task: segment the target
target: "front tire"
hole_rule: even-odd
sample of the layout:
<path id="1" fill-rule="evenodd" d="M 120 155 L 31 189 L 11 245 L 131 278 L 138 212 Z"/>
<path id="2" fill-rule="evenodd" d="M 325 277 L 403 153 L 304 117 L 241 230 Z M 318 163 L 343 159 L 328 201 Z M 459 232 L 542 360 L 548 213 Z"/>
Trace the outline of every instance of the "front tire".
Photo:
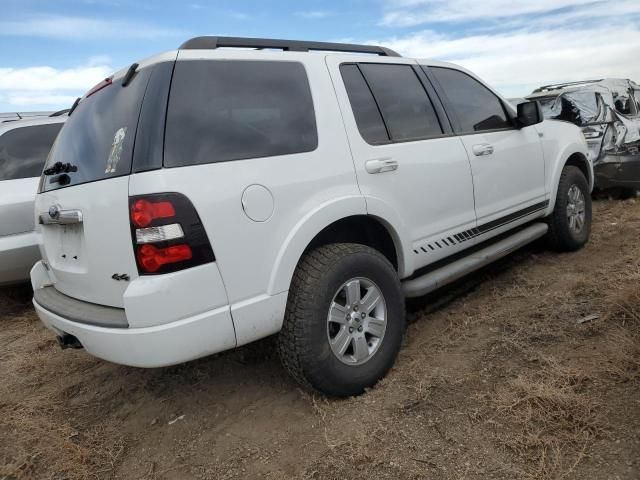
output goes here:
<path id="1" fill-rule="evenodd" d="M 405 305 L 396 271 L 387 259 L 374 249 L 358 244 L 330 244 L 311 251 L 304 256 L 295 271 L 290 290 L 284 323 L 278 339 L 279 352 L 283 365 L 296 380 L 303 385 L 328 395 L 344 397 L 359 394 L 382 378 L 394 363 L 400 348 L 405 328 Z"/>
<path id="2" fill-rule="evenodd" d="M 587 242 L 590 235 L 592 219 L 592 205 L 588 182 L 581 170 L 574 166 L 565 166 L 561 174 L 555 205 L 553 212 L 548 218 L 549 230 L 547 238 L 551 247 L 558 251 L 575 251 L 583 247 Z"/>

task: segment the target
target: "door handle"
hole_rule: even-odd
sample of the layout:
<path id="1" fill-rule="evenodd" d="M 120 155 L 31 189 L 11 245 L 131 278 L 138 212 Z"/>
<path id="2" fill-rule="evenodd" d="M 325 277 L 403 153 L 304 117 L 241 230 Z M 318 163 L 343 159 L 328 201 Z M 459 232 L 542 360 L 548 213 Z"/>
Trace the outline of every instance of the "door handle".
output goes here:
<path id="1" fill-rule="evenodd" d="M 489 144 L 477 144 L 472 147 L 472 150 L 475 156 L 485 156 L 493 154 L 494 150 L 493 146 Z"/>
<path id="2" fill-rule="evenodd" d="M 383 157 L 385 158 L 372 159 L 365 162 L 365 168 L 368 173 L 373 174 L 386 172 L 390 171 L 394 171 L 398 169 L 398 162 L 389 157 Z"/>
<path id="3" fill-rule="evenodd" d="M 83 216 L 81 210 L 62 210 L 57 206 L 53 205 L 48 212 L 39 214 L 39 223 L 45 225 L 50 225 L 54 224 L 63 225 L 76 224 L 83 223 Z"/>

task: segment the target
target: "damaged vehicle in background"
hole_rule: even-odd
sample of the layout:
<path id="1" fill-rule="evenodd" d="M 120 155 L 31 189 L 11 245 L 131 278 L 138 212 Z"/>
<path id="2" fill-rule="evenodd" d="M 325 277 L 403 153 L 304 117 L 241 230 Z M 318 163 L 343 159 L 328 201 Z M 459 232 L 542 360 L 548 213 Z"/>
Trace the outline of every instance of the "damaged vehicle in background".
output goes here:
<path id="1" fill-rule="evenodd" d="M 629 79 L 599 79 L 544 86 L 535 90 L 527 99 L 540 101 L 545 118 L 569 121 L 581 127 L 589 148 L 589 158 L 594 165 L 596 189 L 614 191 L 621 197 L 632 196 L 640 187 L 640 86 Z"/>

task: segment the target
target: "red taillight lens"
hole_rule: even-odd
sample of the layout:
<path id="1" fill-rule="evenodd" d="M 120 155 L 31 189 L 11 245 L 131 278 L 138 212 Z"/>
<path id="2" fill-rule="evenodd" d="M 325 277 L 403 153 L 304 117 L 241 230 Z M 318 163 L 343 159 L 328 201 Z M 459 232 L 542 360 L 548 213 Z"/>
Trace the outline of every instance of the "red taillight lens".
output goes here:
<path id="1" fill-rule="evenodd" d="M 147 273 L 154 273 L 164 265 L 192 259 L 192 251 L 189 246 L 183 244 L 170 246 L 165 248 L 158 248 L 149 244 L 139 246 L 137 253 L 138 262 Z"/>
<path id="2" fill-rule="evenodd" d="M 149 226 L 155 219 L 162 218 L 169 218 L 175 216 L 175 208 L 169 201 L 153 202 L 141 199 L 134 202 L 131 208 L 131 219 L 134 225 L 141 228 Z"/>
<path id="3" fill-rule="evenodd" d="M 131 237 L 139 275 L 159 275 L 187 269 L 215 261 L 215 256 L 202 222 L 192 203 L 185 195 L 175 192 L 164 192 L 129 197 L 129 205 Z"/>

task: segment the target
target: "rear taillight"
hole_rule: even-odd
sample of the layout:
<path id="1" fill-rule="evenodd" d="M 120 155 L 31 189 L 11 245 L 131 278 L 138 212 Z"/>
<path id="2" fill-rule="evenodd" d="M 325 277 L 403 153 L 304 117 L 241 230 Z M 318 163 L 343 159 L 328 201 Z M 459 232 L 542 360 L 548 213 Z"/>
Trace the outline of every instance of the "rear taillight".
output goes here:
<path id="1" fill-rule="evenodd" d="M 175 245 L 163 248 L 158 248 L 151 244 L 148 244 L 138 247 L 137 258 L 139 263 L 147 273 L 156 273 L 163 265 L 176 263 L 191 260 L 193 255 L 190 247 L 185 244 Z"/>
<path id="2" fill-rule="evenodd" d="M 197 212 L 187 197 L 178 193 L 162 193 L 130 197 L 130 221 L 132 238 L 138 270 L 141 275 L 163 274 L 180 270 L 215 261 L 215 257 L 208 238 Z"/>
<path id="3" fill-rule="evenodd" d="M 149 226 L 154 220 L 174 217 L 176 213 L 173 204 L 169 201 L 159 201 L 155 202 L 144 199 L 137 199 L 131 207 L 131 220 L 134 225 L 141 228 Z"/>

